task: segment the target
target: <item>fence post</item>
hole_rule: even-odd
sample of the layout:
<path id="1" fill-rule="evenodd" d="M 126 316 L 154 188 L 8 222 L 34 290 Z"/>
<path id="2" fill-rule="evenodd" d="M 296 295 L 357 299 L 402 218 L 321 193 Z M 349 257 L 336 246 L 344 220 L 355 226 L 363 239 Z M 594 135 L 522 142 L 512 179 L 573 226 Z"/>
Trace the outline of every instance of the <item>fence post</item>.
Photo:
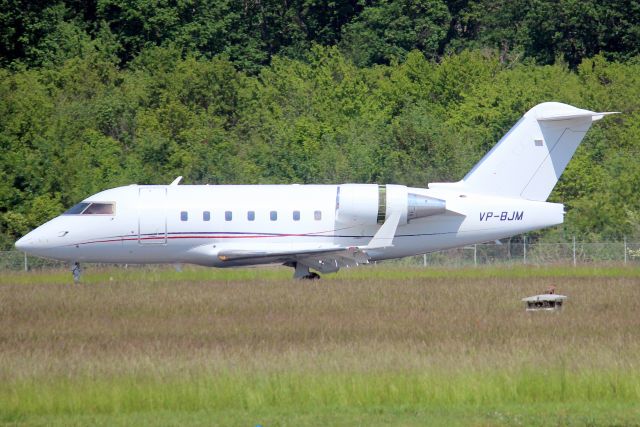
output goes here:
<path id="1" fill-rule="evenodd" d="M 427 253 L 423 254 L 423 266 L 426 267 L 427 267 L 427 254 L 425 254 Z"/>
<path id="2" fill-rule="evenodd" d="M 627 264 L 627 240 L 625 235 L 624 238 L 624 264 Z"/>
<path id="3" fill-rule="evenodd" d="M 526 264 L 527 262 L 526 256 L 527 256 L 526 236 L 527 235 L 523 235 L 523 264 Z"/>
<path id="4" fill-rule="evenodd" d="M 575 268 L 576 264 L 576 239 L 574 235 L 573 237 L 573 265 Z"/>
<path id="5" fill-rule="evenodd" d="M 25 251 L 24 256 L 24 271 L 27 272 L 28 270 L 28 265 L 27 254 Z"/>
<path id="6" fill-rule="evenodd" d="M 474 244 L 474 267 L 477 267 L 477 244 Z"/>

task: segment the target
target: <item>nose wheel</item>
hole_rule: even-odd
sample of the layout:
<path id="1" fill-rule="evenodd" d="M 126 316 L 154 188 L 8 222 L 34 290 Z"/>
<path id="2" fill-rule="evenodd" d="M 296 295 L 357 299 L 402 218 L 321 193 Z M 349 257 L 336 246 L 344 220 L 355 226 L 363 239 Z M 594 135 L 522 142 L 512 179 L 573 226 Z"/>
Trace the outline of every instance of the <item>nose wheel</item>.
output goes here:
<path id="1" fill-rule="evenodd" d="M 81 278 L 82 271 L 80 265 L 81 264 L 77 261 L 73 263 L 71 271 L 72 271 L 73 279 L 74 283 L 79 283 Z"/>

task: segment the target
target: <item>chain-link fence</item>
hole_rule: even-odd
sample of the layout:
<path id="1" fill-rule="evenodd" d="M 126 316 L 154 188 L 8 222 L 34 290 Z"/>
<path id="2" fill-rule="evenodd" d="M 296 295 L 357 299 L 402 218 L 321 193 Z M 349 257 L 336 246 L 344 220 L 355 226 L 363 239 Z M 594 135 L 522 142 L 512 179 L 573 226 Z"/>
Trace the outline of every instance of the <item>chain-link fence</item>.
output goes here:
<path id="1" fill-rule="evenodd" d="M 34 257 L 18 251 L 0 251 L 0 271 L 14 270 L 12 271 L 21 270 L 41 269 L 52 268 L 64 268 L 67 266 L 64 262 Z"/>
<path id="2" fill-rule="evenodd" d="M 15 251 L 0 251 L 0 274 L 4 271 L 21 271 L 44 270 L 71 270 L 71 263 L 67 262 L 41 258 L 25 254 L 22 252 L 14 250 Z M 144 265 L 134 264 L 115 264 L 93 263 L 82 263 L 82 268 L 98 268 L 118 266 L 125 268 L 130 268 L 145 267 Z"/>
<path id="3" fill-rule="evenodd" d="M 534 265 L 557 264 L 579 265 L 593 263 L 605 263 L 609 262 L 640 265 L 640 242 L 621 241 L 617 242 L 579 242 L 575 241 L 555 243 L 528 243 L 525 239 L 513 240 L 509 239 L 498 243 L 493 242 L 473 245 L 391 261 L 398 264 L 409 265 L 440 266 L 446 267 L 505 264 L 529 264 Z M 41 269 L 65 269 L 69 266 L 65 262 L 51 260 L 30 256 L 18 251 L 0 251 L 0 271 L 10 271 Z"/>
<path id="4" fill-rule="evenodd" d="M 511 264 L 547 265 L 554 264 L 577 265 L 595 263 L 634 263 L 640 266 L 640 242 L 580 242 L 576 241 L 553 243 L 528 243 L 523 240 L 513 242 L 509 241 L 496 243 L 492 242 L 473 245 L 406 258 L 400 262 L 416 265 L 433 266 L 457 266 Z"/>

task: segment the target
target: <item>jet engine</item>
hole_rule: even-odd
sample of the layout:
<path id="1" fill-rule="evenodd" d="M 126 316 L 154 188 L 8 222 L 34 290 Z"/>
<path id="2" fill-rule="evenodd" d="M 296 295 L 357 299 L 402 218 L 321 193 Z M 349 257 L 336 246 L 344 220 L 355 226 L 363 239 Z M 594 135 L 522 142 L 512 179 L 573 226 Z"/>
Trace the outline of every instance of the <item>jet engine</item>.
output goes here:
<path id="1" fill-rule="evenodd" d="M 388 217 L 394 212 L 400 212 L 401 216 L 399 224 L 404 225 L 415 219 L 444 213 L 446 209 L 446 204 L 444 200 L 418 194 L 411 193 L 407 186 L 397 185 L 353 184 L 344 184 L 337 187 L 336 206 L 336 221 L 346 225 L 368 225 L 383 224 Z"/>

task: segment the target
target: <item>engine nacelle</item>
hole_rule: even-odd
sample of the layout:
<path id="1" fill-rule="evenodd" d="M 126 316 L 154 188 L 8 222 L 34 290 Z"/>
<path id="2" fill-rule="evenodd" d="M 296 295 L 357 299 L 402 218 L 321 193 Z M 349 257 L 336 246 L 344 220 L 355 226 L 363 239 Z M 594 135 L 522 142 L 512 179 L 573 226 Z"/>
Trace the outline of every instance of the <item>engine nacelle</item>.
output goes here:
<path id="1" fill-rule="evenodd" d="M 338 222 L 347 225 L 368 225 L 383 224 L 388 217 L 394 212 L 400 212 L 401 216 L 399 224 L 404 225 L 414 219 L 445 213 L 446 209 L 446 204 L 444 200 L 411 193 L 406 186 L 398 185 L 352 184 L 343 184 L 338 187 L 336 201 L 336 218 Z"/>

